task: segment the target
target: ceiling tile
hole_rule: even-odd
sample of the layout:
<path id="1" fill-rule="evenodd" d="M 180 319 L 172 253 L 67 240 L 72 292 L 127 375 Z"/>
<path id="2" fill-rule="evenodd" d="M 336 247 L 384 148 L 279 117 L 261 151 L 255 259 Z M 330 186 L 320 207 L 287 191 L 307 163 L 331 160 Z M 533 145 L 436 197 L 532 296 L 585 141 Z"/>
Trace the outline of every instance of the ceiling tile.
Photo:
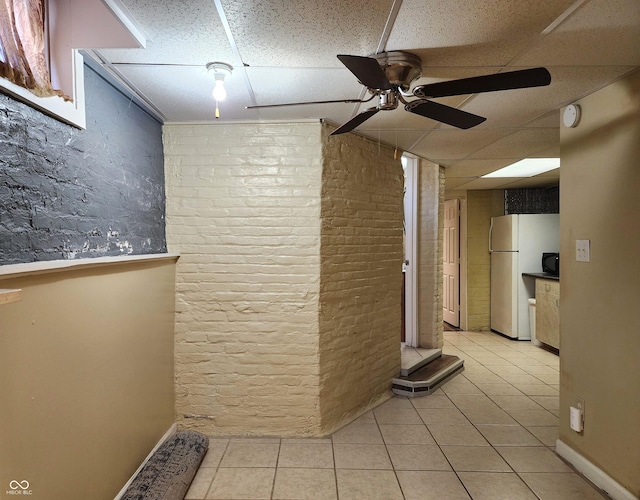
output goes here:
<path id="1" fill-rule="evenodd" d="M 481 126 L 498 127 L 512 127 L 529 124 L 532 120 L 546 116 L 553 111 L 557 111 L 563 106 L 589 93 L 595 89 L 601 88 L 614 81 L 629 71 L 629 67 L 611 66 L 599 66 L 597 67 L 575 67 L 549 68 L 552 76 L 552 82 L 549 86 L 488 93 L 476 94 L 463 105 L 464 110 L 478 115 L 487 117 L 487 121 Z M 555 125 L 559 126 L 559 118 Z"/>
<path id="2" fill-rule="evenodd" d="M 198 0 L 186 0 L 178 2 L 167 0 L 154 1 L 150 0 L 123 0 L 123 3 L 149 38 L 146 49 L 105 49 L 100 51 L 111 62 L 126 62 L 130 63 L 200 65 L 204 66 L 209 61 L 224 61 L 232 64 L 236 63 L 229 43 L 213 2 Z"/>
<path id="3" fill-rule="evenodd" d="M 534 188 L 538 188 L 556 186 L 559 184 L 559 176 L 555 177 L 549 176 L 544 177 L 538 176 L 534 176 L 536 177 L 525 178 L 514 180 L 504 184 L 500 186 L 500 189 L 511 189 Z"/>
<path id="4" fill-rule="evenodd" d="M 508 185 L 513 184 L 522 180 L 521 178 L 478 178 L 466 183 L 459 187 L 469 190 L 501 189 Z"/>
<path id="5" fill-rule="evenodd" d="M 476 178 L 453 178 L 445 177 L 445 191 L 451 191 L 457 189 L 463 188 L 463 187 Z"/>
<path id="6" fill-rule="evenodd" d="M 513 160 L 507 159 L 498 160 L 494 159 L 487 159 L 485 160 L 465 160 L 460 162 L 453 166 L 448 166 L 445 170 L 446 177 L 464 177 L 469 178 L 480 177 L 510 164 Z"/>
<path id="7" fill-rule="evenodd" d="M 520 129 L 505 137 L 501 140 L 473 153 L 469 158 L 474 159 L 507 158 L 522 158 L 531 156 L 538 152 L 549 149 L 558 143 L 559 139 L 559 129 L 551 128 L 547 129 L 541 128 L 535 128 L 531 129 Z"/>
<path id="8" fill-rule="evenodd" d="M 405 129 L 396 130 L 380 130 L 376 132 L 371 130 L 366 130 L 366 135 L 372 139 L 404 151 L 410 151 L 411 146 L 416 142 L 423 133 L 420 131 Z"/>
<path id="9" fill-rule="evenodd" d="M 527 128 L 539 127 L 546 128 L 558 128 L 560 121 L 560 113 L 559 109 L 554 109 L 554 110 L 530 122 L 526 123 Z"/>
<path id="10" fill-rule="evenodd" d="M 542 150 L 535 153 L 530 154 L 529 157 L 536 158 L 560 158 L 560 145 L 556 143 L 556 145 L 549 149 Z"/>
<path id="11" fill-rule="evenodd" d="M 340 63 L 336 58 L 337 54 L 369 55 L 375 52 L 381 37 L 392 6 L 392 0 L 353 0 L 341 2 L 319 2 L 315 0 L 299 0 L 295 2 L 260 0 L 222 0 L 223 8 L 243 61 L 250 66 L 299 67 L 340 67 Z"/>
<path id="12" fill-rule="evenodd" d="M 454 129 L 437 129 L 431 132 L 413 147 L 413 152 L 418 155 L 444 165 L 451 164 L 453 160 L 457 160 L 461 159 L 460 150 L 460 141 L 464 141 L 465 146 L 464 150 L 470 153 L 482 149 L 498 140 L 512 131 L 498 130 L 485 130 L 478 128 L 461 131 Z"/>
<path id="13" fill-rule="evenodd" d="M 263 105 L 359 98 L 362 87 L 346 68 L 278 68 L 248 67 L 246 71 L 258 105 Z M 342 123 L 350 118 L 355 105 L 350 103 L 337 103 L 333 104 L 288 106 L 273 108 L 262 108 L 256 112 L 256 117 L 264 119 L 291 119 L 326 118 L 337 123 Z"/>
<path id="14" fill-rule="evenodd" d="M 640 2 L 636 0 L 594 0 L 586 2 L 569 17 L 569 18 L 541 40 L 517 61 L 517 64 L 557 66 L 578 65 L 595 66 L 614 65 L 621 66 L 625 65 L 634 66 L 640 65 Z"/>
<path id="15" fill-rule="evenodd" d="M 530 43 L 531 37 L 540 33 L 571 4 L 574 0 L 558 0 L 546 2 L 532 2 L 528 0 L 498 0 L 475 2 L 464 0 L 404 0 L 387 44 L 386 50 L 409 50 L 420 56 L 425 66 L 502 66 L 507 64 Z"/>
<path id="16" fill-rule="evenodd" d="M 134 82 L 143 95 L 147 96 L 167 117 L 168 121 L 191 121 L 214 120 L 215 103 L 212 96 L 212 91 L 214 83 L 213 78 L 204 67 L 189 67 L 155 66 L 149 67 L 134 66 L 119 68 L 126 79 Z M 235 72 L 225 80 L 225 87 L 227 91 L 227 99 L 219 105 L 221 117 L 227 120 L 239 120 L 250 119 L 253 115 L 243 106 L 248 100 L 247 93 L 239 74 Z"/>

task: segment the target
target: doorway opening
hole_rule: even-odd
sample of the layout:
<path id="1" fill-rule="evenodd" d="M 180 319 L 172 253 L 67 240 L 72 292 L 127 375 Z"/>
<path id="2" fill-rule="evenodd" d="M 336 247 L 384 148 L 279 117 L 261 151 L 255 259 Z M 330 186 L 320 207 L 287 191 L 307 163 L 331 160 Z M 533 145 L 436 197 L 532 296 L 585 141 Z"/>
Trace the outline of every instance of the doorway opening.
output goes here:
<path id="1" fill-rule="evenodd" d="M 404 153 L 401 159 L 404 175 L 404 193 L 403 197 L 404 215 L 404 258 L 402 267 L 403 279 L 403 290 L 402 311 L 403 323 L 401 339 L 405 346 L 412 347 L 418 347 L 417 314 L 417 236 L 418 171 L 418 158 Z"/>
<path id="2" fill-rule="evenodd" d="M 444 210 L 443 263 L 443 319 L 445 323 L 456 329 L 460 326 L 460 208 L 458 199 L 445 200 Z"/>

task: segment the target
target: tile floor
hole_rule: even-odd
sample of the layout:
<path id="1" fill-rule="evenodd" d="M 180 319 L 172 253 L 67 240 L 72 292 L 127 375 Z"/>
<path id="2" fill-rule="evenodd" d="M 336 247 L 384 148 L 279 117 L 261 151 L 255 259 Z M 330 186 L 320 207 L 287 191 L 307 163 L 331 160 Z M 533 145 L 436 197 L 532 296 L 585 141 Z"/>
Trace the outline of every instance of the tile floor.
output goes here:
<path id="1" fill-rule="evenodd" d="M 465 360 L 465 371 L 445 384 L 432 395 L 410 399 L 396 396 L 325 439 L 249 438 L 211 439 L 209 450 L 186 496 L 188 500 L 217 499 L 290 499 L 389 500 L 502 499 L 583 500 L 607 498 L 553 453 L 558 431 L 558 409 L 559 357 L 527 342 L 511 341 L 493 333 L 445 332 L 444 353 L 457 355 Z M 420 350 L 404 348 L 403 359 L 415 359 L 421 355 Z"/>

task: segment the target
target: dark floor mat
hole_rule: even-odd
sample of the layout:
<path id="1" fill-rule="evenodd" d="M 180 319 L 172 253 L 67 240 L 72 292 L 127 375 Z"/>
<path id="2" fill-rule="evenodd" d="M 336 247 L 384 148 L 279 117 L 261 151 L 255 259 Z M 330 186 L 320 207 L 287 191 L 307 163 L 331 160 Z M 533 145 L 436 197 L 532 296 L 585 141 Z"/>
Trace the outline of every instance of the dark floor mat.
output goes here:
<path id="1" fill-rule="evenodd" d="M 209 440 L 205 435 L 195 431 L 179 431 L 162 444 L 136 476 L 121 498 L 125 500 L 182 500 L 186 494 L 208 448 Z"/>

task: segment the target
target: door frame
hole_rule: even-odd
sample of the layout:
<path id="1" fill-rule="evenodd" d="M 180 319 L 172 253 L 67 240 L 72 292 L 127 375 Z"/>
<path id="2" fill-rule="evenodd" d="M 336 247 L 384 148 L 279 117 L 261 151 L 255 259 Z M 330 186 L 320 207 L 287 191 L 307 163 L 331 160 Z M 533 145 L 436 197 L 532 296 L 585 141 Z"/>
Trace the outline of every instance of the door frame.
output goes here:
<path id="1" fill-rule="evenodd" d="M 411 347 L 418 347 L 418 337 L 417 275 L 417 255 L 418 229 L 417 225 L 418 195 L 418 169 L 419 161 L 416 156 L 404 153 L 401 159 L 403 165 L 405 178 L 404 209 L 405 251 L 403 268 L 405 276 L 405 345 Z"/>
<path id="2" fill-rule="evenodd" d="M 459 198 L 460 220 L 460 245 L 459 249 L 460 261 L 459 279 L 460 321 L 460 326 L 461 330 L 468 330 L 467 301 L 467 202 L 466 198 Z"/>

